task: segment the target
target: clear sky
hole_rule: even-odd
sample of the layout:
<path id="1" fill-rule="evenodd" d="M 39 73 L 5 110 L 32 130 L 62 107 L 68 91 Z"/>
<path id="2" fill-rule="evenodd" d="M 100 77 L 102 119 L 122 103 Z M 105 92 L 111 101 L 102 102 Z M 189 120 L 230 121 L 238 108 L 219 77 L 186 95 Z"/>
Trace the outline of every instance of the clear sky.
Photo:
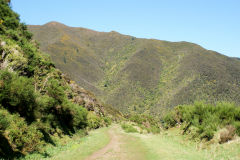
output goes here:
<path id="1" fill-rule="evenodd" d="M 44 24 L 50 21 L 57 21 L 65 24 L 69 26 L 82 27 L 100 31 L 106 31 L 106 32 L 114 30 L 123 34 L 131 35 L 140 38 L 151 38 L 172 41 L 187 41 L 199 44 L 205 48 L 210 50 L 214 50 L 223 54 L 234 57 L 240 57 L 240 0 L 12 0 L 12 9 L 21 15 L 21 20 L 27 24 Z"/>

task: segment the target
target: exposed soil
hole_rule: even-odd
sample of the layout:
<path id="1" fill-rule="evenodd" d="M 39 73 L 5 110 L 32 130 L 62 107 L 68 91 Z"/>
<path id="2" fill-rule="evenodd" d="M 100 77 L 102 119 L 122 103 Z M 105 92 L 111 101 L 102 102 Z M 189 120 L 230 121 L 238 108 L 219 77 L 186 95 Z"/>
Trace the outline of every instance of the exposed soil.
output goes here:
<path id="1" fill-rule="evenodd" d="M 134 137 L 130 137 L 121 132 L 121 131 L 118 126 L 114 126 L 110 129 L 109 129 L 108 133 L 111 139 L 110 141 L 105 147 L 94 153 L 92 155 L 85 159 L 86 160 L 130 160 L 134 159 L 141 160 L 145 157 L 141 155 L 141 151 L 139 150 L 138 152 L 137 148 L 132 148 L 129 150 L 130 149 L 126 146 L 130 145 L 127 143 L 133 140 L 132 138 Z"/>

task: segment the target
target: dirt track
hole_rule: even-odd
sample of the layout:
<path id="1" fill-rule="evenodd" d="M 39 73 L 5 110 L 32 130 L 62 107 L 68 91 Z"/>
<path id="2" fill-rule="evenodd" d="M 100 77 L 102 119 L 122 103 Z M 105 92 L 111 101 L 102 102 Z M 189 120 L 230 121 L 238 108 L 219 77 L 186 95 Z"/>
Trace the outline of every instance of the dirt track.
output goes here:
<path id="1" fill-rule="evenodd" d="M 113 126 L 108 132 L 109 135 L 111 139 L 110 141 L 105 147 L 94 153 L 85 159 L 86 160 L 125 160 L 136 159 L 140 160 L 144 157 L 142 156 L 141 155 L 141 151 L 137 151 L 134 149 L 136 151 L 131 150 L 126 146 L 130 144 L 127 144 L 128 141 L 132 141 L 131 137 L 129 137 L 123 134 L 119 129 L 119 127 L 115 126 Z"/>

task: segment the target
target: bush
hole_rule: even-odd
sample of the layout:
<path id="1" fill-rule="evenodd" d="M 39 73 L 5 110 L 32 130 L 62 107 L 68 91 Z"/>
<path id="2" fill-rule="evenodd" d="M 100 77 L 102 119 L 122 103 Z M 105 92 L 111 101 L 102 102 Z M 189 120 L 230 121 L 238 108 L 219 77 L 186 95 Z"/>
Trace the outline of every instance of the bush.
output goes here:
<path id="1" fill-rule="evenodd" d="M 17 114 L 10 114 L 7 110 L 3 109 L 0 109 L 0 115 L 1 119 L 0 124 L 0 136 L 1 140 L 0 150 L 4 151 L 8 148 L 9 149 L 10 148 L 12 153 L 13 152 L 19 152 L 23 154 L 37 150 L 41 147 L 42 142 L 41 138 L 43 137 L 41 133 L 37 130 L 37 126 L 33 124 L 29 125 L 27 125 L 26 121 Z M 5 142 L 4 144 L 1 142 Z"/>
<path id="2" fill-rule="evenodd" d="M 92 112 L 89 112 L 87 118 L 88 123 L 88 127 L 91 129 L 96 129 L 102 126 L 103 124 L 102 119 L 98 116 Z"/>
<path id="3" fill-rule="evenodd" d="M 235 131 L 238 136 L 240 136 L 240 121 L 235 121 L 233 124 L 233 125 L 236 129 L 236 131 Z"/>
<path id="4" fill-rule="evenodd" d="M 128 133 L 134 133 L 139 131 L 131 125 L 129 124 L 123 123 L 121 126 L 124 131 Z"/>
<path id="5" fill-rule="evenodd" d="M 170 127 L 174 127 L 177 123 L 177 122 L 174 117 L 174 112 L 170 112 L 166 114 L 163 119 L 164 124 L 164 128 L 168 129 L 166 128 Z"/>
<path id="6" fill-rule="evenodd" d="M 177 123 L 182 124 L 183 133 L 187 133 L 192 135 L 193 138 L 197 138 L 202 139 L 211 140 L 216 132 L 216 131 L 229 125 L 233 126 L 235 128 L 234 133 L 238 134 L 239 136 L 240 129 L 240 125 L 239 121 L 240 115 L 240 108 L 235 105 L 231 103 L 222 102 L 215 105 L 202 103 L 201 102 L 197 102 L 193 105 L 187 105 L 179 106 L 175 107 L 175 109 L 164 117 L 163 120 L 166 127 L 172 127 L 176 125 Z M 225 137 L 227 136 L 222 136 Z"/>
<path id="7" fill-rule="evenodd" d="M 35 118 L 34 111 L 36 108 L 35 95 L 34 88 L 32 84 L 33 83 L 31 79 L 25 77 L 17 76 L 16 74 L 8 72 L 9 71 L 0 71 L 0 79 L 1 83 L 0 90 L 0 102 L 3 106 L 3 107 L 7 109 L 11 112 L 14 113 L 18 113 L 29 121 L 33 121 Z"/>
<path id="8" fill-rule="evenodd" d="M 157 126 L 152 126 L 150 130 L 151 133 L 156 134 L 160 133 L 160 128 Z"/>
<path id="9" fill-rule="evenodd" d="M 57 79 L 50 79 L 49 81 L 48 79 L 47 88 L 47 93 L 50 97 L 54 98 L 60 105 L 65 99 L 65 97 L 64 88 Z"/>
<path id="10" fill-rule="evenodd" d="M 147 130 L 148 133 L 153 133 L 155 134 L 160 132 L 160 122 L 156 119 L 153 117 L 149 115 L 141 114 L 135 114 L 133 115 L 129 115 L 127 118 L 132 122 L 136 123 L 138 127 L 139 127 L 143 130 Z"/>
<path id="11" fill-rule="evenodd" d="M 84 129 L 88 125 L 87 120 L 87 110 L 81 106 L 73 103 L 68 100 L 60 80 L 55 79 L 51 79 L 47 85 L 47 94 L 43 95 L 35 91 L 32 79 L 27 77 L 19 76 L 17 74 L 6 71 L 0 71 L 0 104 L 2 104 L 1 109 L 5 108 L 6 110 L 0 114 L 0 138 L 6 143 L 5 145 L 9 144 L 8 151 L 4 150 L 4 146 L 0 146 L 0 152 L 5 153 L 12 151 L 13 154 L 17 152 L 24 154 L 37 150 L 43 139 L 47 141 L 51 141 L 50 135 L 55 133 L 62 134 L 64 133 L 71 134 L 80 129 Z M 37 121 L 39 125 L 34 125 Z"/>
<path id="12" fill-rule="evenodd" d="M 109 117 L 103 117 L 103 119 L 105 123 L 106 126 L 110 126 L 112 122 L 112 119 Z"/>
<path id="13" fill-rule="evenodd" d="M 3 109 L 0 109 L 0 131 L 2 131 L 6 130 L 7 126 L 8 128 L 9 122 L 7 118 L 8 113 L 7 112 L 2 110 Z M 1 108 L 1 105 L 0 107 Z"/>
<path id="14" fill-rule="evenodd" d="M 59 123 L 63 129 L 63 130 L 68 132 L 71 131 L 75 131 L 78 129 L 82 129 L 86 127 L 87 125 L 87 110 L 81 106 L 78 105 L 68 101 L 69 100 L 65 100 L 61 105 L 56 106 L 56 116 L 59 121 Z"/>
<path id="15" fill-rule="evenodd" d="M 73 125 L 74 129 L 82 129 L 86 127 L 87 125 L 87 115 L 88 113 L 86 109 L 81 106 L 77 105 L 72 103 L 70 107 L 72 108 L 73 121 Z"/>

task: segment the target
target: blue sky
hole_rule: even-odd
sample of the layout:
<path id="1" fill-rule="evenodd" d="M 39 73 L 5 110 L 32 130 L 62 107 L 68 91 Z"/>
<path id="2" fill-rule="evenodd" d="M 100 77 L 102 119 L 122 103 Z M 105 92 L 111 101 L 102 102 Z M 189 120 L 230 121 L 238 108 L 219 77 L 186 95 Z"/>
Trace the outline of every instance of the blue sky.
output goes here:
<path id="1" fill-rule="evenodd" d="M 172 41 L 187 41 L 199 44 L 205 48 L 210 50 L 214 50 L 223 54 L 234 57 L 240 57 L 240 0 L 12 0 L 12 9 L 21 15 L 21 20 L 27 24 L 44 24 L 50 21 L 57 21 L 65 24 L 69 26 L 82 27 L 100 31 L 106 31 L 106 32 L 114 30 L 123 34 L 131 35 L 140 38 L 151 38 Z"/>

